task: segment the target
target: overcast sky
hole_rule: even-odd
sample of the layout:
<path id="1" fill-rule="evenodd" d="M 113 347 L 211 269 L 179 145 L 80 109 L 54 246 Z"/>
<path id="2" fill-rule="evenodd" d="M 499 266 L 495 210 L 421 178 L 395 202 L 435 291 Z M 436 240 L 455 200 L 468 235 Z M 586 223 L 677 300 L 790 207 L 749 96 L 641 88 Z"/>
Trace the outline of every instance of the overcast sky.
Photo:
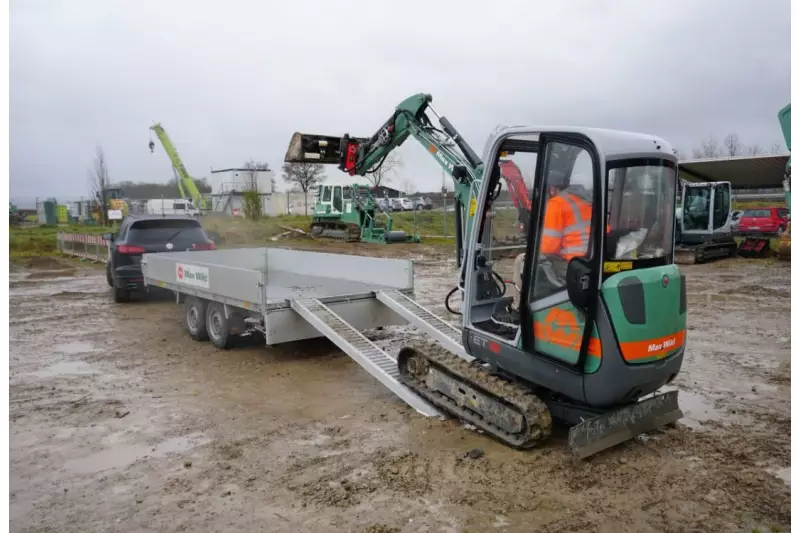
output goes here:
<path id="1" fill-rule="evenodd" d="M 96 145 L 104 147 L 113 181 L 166 181 L 172 177 L 169 160 L 158 144 L 154 155 L 148 150 L 149 126 L 159 120 L 170 135 L 191 175 L 207 177 L 210 169 L 236 166 L 251 158 L 267 161 L 278 174 L 292 132 L 371 136 L 405 97 L 418 92 L 432 93 L 436 109 L 450 119 L 480 154 L 487 136 L 498 125 L 536 124 L 601 126 L 659 134 L 688 155 L 704 136 L 737 132 L 743 143 L 784 147 L 776 112 L 790 100 L 790 0 L 582 1 L 383 1 L 206 1 L 12 0 L 10 25 L 10 193 L 12 199 L 52 196 L 72 199 L 88 193 L 88 177 Z M 411 178 L 422 191 L 441 187 L 442 172 L 429 154 L 412 140 L 398 150 L 404 165 L 394 182 Z M 330 180 L 348 181 L 335 167 L 328 167 Z"/>

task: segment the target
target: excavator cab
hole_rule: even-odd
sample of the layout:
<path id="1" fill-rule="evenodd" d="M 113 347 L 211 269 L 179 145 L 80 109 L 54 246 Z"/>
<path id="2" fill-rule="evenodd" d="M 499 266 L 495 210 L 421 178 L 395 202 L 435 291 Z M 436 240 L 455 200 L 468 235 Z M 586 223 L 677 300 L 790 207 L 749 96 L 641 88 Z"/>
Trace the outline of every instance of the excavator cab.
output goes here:
<path id="1" fill-rule="evenodd" d="M 681 190 L 681 215 L 677 222 L 677 234 L 675 252 L 675 259 L 678 264 L 692 264 L 710 259 L 731 256 L 736 253 L 737 245 L 733 237 L 731 211 L 731 184 L 727 182 L 685 182 L 679 183 Z"/>

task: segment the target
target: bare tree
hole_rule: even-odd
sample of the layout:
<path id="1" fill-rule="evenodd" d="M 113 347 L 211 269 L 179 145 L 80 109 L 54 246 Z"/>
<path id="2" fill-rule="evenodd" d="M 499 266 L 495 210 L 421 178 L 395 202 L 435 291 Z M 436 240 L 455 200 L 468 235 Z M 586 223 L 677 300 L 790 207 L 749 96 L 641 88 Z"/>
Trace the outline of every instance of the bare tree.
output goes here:
<path id="1" fill-rule="evenodd" d="M 778 143 L 774 143 L 771 148 L 771 154 L 780 154 L 782 151 L 781 147 Z"/>
<path id="2" fill-rule="evenodd" d="M 733 157 L 738 155 L 742 155 L 743 149 L 742 145 L 739 139 L 738 134 L 734 133 L 730 133 L 725 137 L 724 141 L 724 152 L 726 156 Z"/>
<path id="3" fill-rule="evenodd" d="M 709 135 L 709 137 L 703 140 L 701 145 L 702 155 L 701 157 L 706 158 L 718 158 L 720 155 L 718 144 L 716 139 L 713 135 Z"/>
<path id="4" fill-rule="evenodd" d="M 403 190 L 406 196 L 413 194 L 417 191 L 415 183 L 411 180 L 407 178 L 402 180 L 402 184 Z"/>
<path id="5" fill-rule="evenodd" d="M 402 167 L 403 163 L 398 155 L 390 152 L 376 170 L 373 172 L 366 174 L 365 177 L 374 188 L 391 181 L 391 176 L 397 169 Z"/>
<path id="6" fill-rule="evenodd" d="M 266 172 L 270 170 L 269 165 L 265 162 L 259 162 L 251 159 L 242 166 L 245 172 L 244 181 L 244 213 L 246 218 L 253 220 L 260 218 L 262 213 L 261 198 L 261 194 L 259 180 L 259 172 Z"/>
<path id="7" fill-rule="evenodd" d="M 323 164 L 315 163 L 285 163 L 282 168 L 284 181 L 294 184 L 304 193 L 305 205 L 305 214 L 308 215 L 308 191 L 313 188 L 324 182 L 325 178 L 325 170 Z"/>
<path id="8" fill-rule="evenodd" d="M 763 155 L 765 153 L 763 149 L 757 144 L 753 144 L 747 148 L 747 154 L 751 156 Z"/>
<path id="9" fill-rule="evenodd" d="M 684 161 L 686 158 L 684 153 L 679 149 L 673 149 L 673 152 L 679 161 Z"/>
<path id="10" fill-rule="evenodd" d="M 99 205 L 100 223 L 105 226 L 108 223 L 107 214 L 107 202 L 106 193 L 109 183 L 109 176 L 107 163 L 103 148 L 98 145 L 97 147 L 92 169 L 88 173 L 90 185 L 90 190 Z"/>

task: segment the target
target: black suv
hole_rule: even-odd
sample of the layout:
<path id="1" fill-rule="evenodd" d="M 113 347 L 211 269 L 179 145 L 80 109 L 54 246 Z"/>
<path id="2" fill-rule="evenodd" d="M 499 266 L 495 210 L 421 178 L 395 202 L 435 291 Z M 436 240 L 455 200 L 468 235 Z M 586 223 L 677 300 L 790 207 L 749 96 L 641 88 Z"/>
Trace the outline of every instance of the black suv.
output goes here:
<path id="1" fill-rule="evenodd" d="M 142 254 L 174 251 L 215 250 L 215 244 L 202 227 L 198 219 L 190 216 L 130 215 L 123 220 L 118 235 L 110 233 L 103 235 L 108 244 L 107 283 L 114 289 L 114 302 L 129 301 L 131 291 L 140 291 L 145 288 L 141 265 Z"/>

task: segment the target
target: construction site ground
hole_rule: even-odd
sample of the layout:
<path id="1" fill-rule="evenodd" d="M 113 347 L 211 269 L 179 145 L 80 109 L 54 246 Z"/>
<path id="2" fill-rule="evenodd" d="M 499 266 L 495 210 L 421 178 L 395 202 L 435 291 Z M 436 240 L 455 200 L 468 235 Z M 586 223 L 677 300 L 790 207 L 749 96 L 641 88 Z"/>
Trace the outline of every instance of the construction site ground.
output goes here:
<path id="1" fill-rule="evenodd" d="M 523 532 L 790 531 L 790 265 L 772 260 L 728 260 L 682 268 L 688 275 L 690 317 L 686 360 L 676 383 L 685 417 L 677 426 L 640 437 L 584 461 L 574 461 L 565 454 L 565 432 L 560 428 L 543 448 L 525 452 L 514 451 L 450 420 L 425 419 L 409 409 L 325 338 L 271 348 L 250 341 L 226 352 L 191 340 L 183 328 L 181 310 L 170 296 L 120 305 L 113 303 L 102 267 L 50 256 L 13 266 L 10 283 L 10 525 L 14 532 L 257 531 L 425 532 L 500 531 Z M 422 245 L 374 247 L 336 243 L 334 250 L 415 259 L 417 300 L 445 316 L 443 298 L 456 279 L 452 252 Z M 368 334 L 393 356 L 404 341 L 420 334 L 411 327 L 391 327 Z"/>

